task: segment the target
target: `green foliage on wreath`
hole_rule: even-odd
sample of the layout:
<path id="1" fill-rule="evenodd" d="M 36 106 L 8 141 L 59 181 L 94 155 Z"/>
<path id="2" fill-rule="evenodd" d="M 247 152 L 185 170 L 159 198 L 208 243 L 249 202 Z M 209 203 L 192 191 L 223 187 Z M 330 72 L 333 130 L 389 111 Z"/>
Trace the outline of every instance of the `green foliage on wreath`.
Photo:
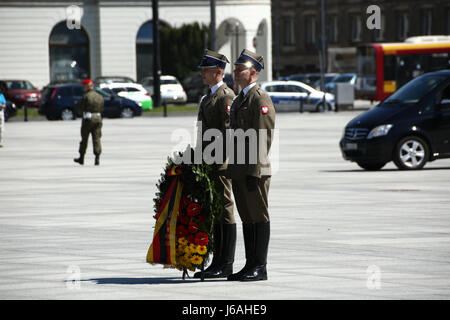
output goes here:
<path id="1" fill-rule="evenodd" d="M 220 182 L 212 167 L 204 163 L 200 164 L 183 164 L 177 164 L 180 166 L 182 173 L 179 177 L 183 185 L 182 197 L 187 197 L 192 201 L 199 203 L 202 208 L 202 213 L 207 218 L 199 223 L 200 229 L 208 234 L 210 240 L 207 246 L 208 252 L 205 258 L 208 258 L 209 254 L 213 251 L 214 241 L 212 237 L 214 225 L 220 221 L 223 209 L 222 199 L 223 195 L 217 191 L 217 186 Z M 165 167 L 157 184 L 157 190 L 154 200 L 154 212 L 159 212 L 159 206 L 164 196 L 168 191 L 175 176 L 169 176 L 168 172 L 173 166 L 177 165 L 172 157 L 168 157 Z M 179 152 L 178 157 L 183 158 L 183 153 Z"/>

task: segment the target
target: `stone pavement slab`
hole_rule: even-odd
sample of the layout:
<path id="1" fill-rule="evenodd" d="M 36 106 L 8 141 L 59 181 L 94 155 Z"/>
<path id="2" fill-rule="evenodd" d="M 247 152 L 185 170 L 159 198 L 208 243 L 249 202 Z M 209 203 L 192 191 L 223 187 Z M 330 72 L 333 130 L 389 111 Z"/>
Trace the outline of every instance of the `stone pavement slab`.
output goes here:
<path id="1" fill-rule="evenodd" d="M 449 299 L 450 295 L 450 201 L 448 193 L 450 189 L 450 160 L 441 160 L 427 164 L 423 170 L 411 172 L 398 171 L 391 162 L 379 172 L 367 172 L 342 159 L 338 146 L 345 124 L 361 111 L 344 112 L 319 114 L 306 113 L 278 114 L 276 123 L 279 133 L 274 152 L 278 157 L 269 195 L 272 228 L 268 264 L 269 281 L 250 283 L 189 279 L 182 281 L 180 271 L 147 264 L 145 258 L 153 233 L 153 201 L 156 185 L 167 156 L 180 141 L 180 135 L 193 134 L 195 116 L 161 118 L 105 119 L 103 131 L 103 153 L 100 166 L 95 168 L 91 144 L 83 167 L 72 162 L 78 150 L 80 122 L 44 121 L 6 123 L 4 146 L 0 152 L 0 299 L 257 299 Z M 239 223 L 235 270 L 244 264 L 242 230 Z"/>

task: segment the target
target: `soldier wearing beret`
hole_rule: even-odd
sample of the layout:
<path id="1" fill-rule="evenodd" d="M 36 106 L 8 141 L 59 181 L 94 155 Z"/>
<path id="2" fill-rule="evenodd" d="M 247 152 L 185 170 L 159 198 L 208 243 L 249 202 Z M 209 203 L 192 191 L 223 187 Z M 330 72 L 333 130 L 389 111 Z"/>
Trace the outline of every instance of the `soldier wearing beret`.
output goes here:
<path id="1" fill-rule="evenodd" d="M 214 246 L 213 259 L 210 265 L 204 272 L 204 278 L 224 278 L 232 274 L 236 241 L 236 225 L 233 213 L 233 206 L 231 180 L 226 178 L 224 175 L 227 165 L 225 154 L 225 138 L 226 130 L 229 126 L 229 115 L 231 103 L 235 97 L 233 90 L 228 87 L 223 81 L 225 67 L 229 62 L 225 55 L 206 49 L 200 65 L 203 82 L 209 86 L 207 95 L 203 97 L 199 105 L 198 118 L 199 125 L 201 125 L 201 134 L 204 138 L 204 133 L 210 129 L 215 129 L 212 139 L 221 139 L 222 145 L 224 149 L 223 156 L 217 155 L 211 155 L 220 160 L 212 164 L 213 170 L 218 176 L 220 183 L 218 190 L 223 196 L 223 210 L 221 222 L 215 225 L 213 235 Z M 212 142 L 202 140 L 202 151 L 204 151 L 208 144 Z M 194 277 L 199 278 L 201 273 L 197 272 Z"/>
<path id="2" fill-rule="evenodd" d="M 235 152 L 229 160 L 227 174 L 232 180 L 233 193 L 237 208 L 242 222 L 246 262 L 242 270 L 229 276 L 227 280 L 236 281 L 250 281 L 267 280 L 267 272 L 266 268 L 268 248 L 270 233 L 270 222 L 268 210 L 268 194 L 271 176 L 270 163 L 268 159 L 273 133 L 275 121 L 275 110 L 269 95 L 256 84 L 260 71 L 264 66 L 263 57 L 248 50 L 244 49 L 236 61 L 234 73 L 235 81 L 243 89 L 231 105 L 230 126 L 233 133 L 232 140 L 235 140 L 238 128 L 242 132 L 253 134 L 255 140 L 250 138 L 244 142 L 245 157 L 240 157 L 245 161 L 239 160 L 239 142 L 232 141 Z"/>
<path id="3" fill-rule="evenodd" d="M 81 136 L 81 140 L 79 148 L 79 158 L 75 158 L 74 161 L 82 165 L 84 164 L 84 157 L 86 152 L 89 136 L 92 135 L 95 160 L 95 165 L 99 165 L 99 160 L 101 152 L 102 118 L 101 113 L 104 107 L 104 100 L 102 96 L 94 90 L 94 85 L 92 79 L 84 79 L 82 82 L 85 93 L 78 107 L 79 112 L 78 113 L 82 115 Z"/>

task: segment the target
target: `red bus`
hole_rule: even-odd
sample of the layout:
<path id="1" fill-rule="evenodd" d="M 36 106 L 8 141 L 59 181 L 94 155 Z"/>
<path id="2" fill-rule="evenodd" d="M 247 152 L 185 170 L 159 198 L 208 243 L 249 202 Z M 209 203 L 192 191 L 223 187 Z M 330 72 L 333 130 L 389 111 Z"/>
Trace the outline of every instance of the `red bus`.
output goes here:
<path id="1" fill-rule="evenodd" d="M 382 101 L 403 85 L 412 79 L 424 73 L 446 69 L 450 69 L 450 37 L 440 36 L 430 37 L 426 36 L 410 38 L 401 43 L 373 43 L 360 46 L 357 49 L 357 61 L 359 78 L 359 97 L 363 99 Z"/>

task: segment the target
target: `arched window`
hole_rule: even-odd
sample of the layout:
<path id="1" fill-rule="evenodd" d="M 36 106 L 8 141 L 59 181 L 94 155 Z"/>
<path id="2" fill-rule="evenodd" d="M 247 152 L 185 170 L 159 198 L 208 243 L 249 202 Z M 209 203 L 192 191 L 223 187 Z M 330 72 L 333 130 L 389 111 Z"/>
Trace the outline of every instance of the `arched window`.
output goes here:
<path id="1" fill-rule="evenodd" d="M 79 29 L 68 29 L 65 21 L 58 24 L 51 30 L 49 41 L 50 65 L 50 81 L 73 80 L 77 80 L 90 77 L 89 48 L 89 40 L 87 34 L 83 28 Z"/>
<path id="2" fill-rule="evenodd" d="M 144 77 L 153 76 L 153 26 L 151 21 L 143 24 L 140 28 L 137 34 L 136 41 L 136 49 L 137 75 L 137 81 L 140 82 Z"/>

